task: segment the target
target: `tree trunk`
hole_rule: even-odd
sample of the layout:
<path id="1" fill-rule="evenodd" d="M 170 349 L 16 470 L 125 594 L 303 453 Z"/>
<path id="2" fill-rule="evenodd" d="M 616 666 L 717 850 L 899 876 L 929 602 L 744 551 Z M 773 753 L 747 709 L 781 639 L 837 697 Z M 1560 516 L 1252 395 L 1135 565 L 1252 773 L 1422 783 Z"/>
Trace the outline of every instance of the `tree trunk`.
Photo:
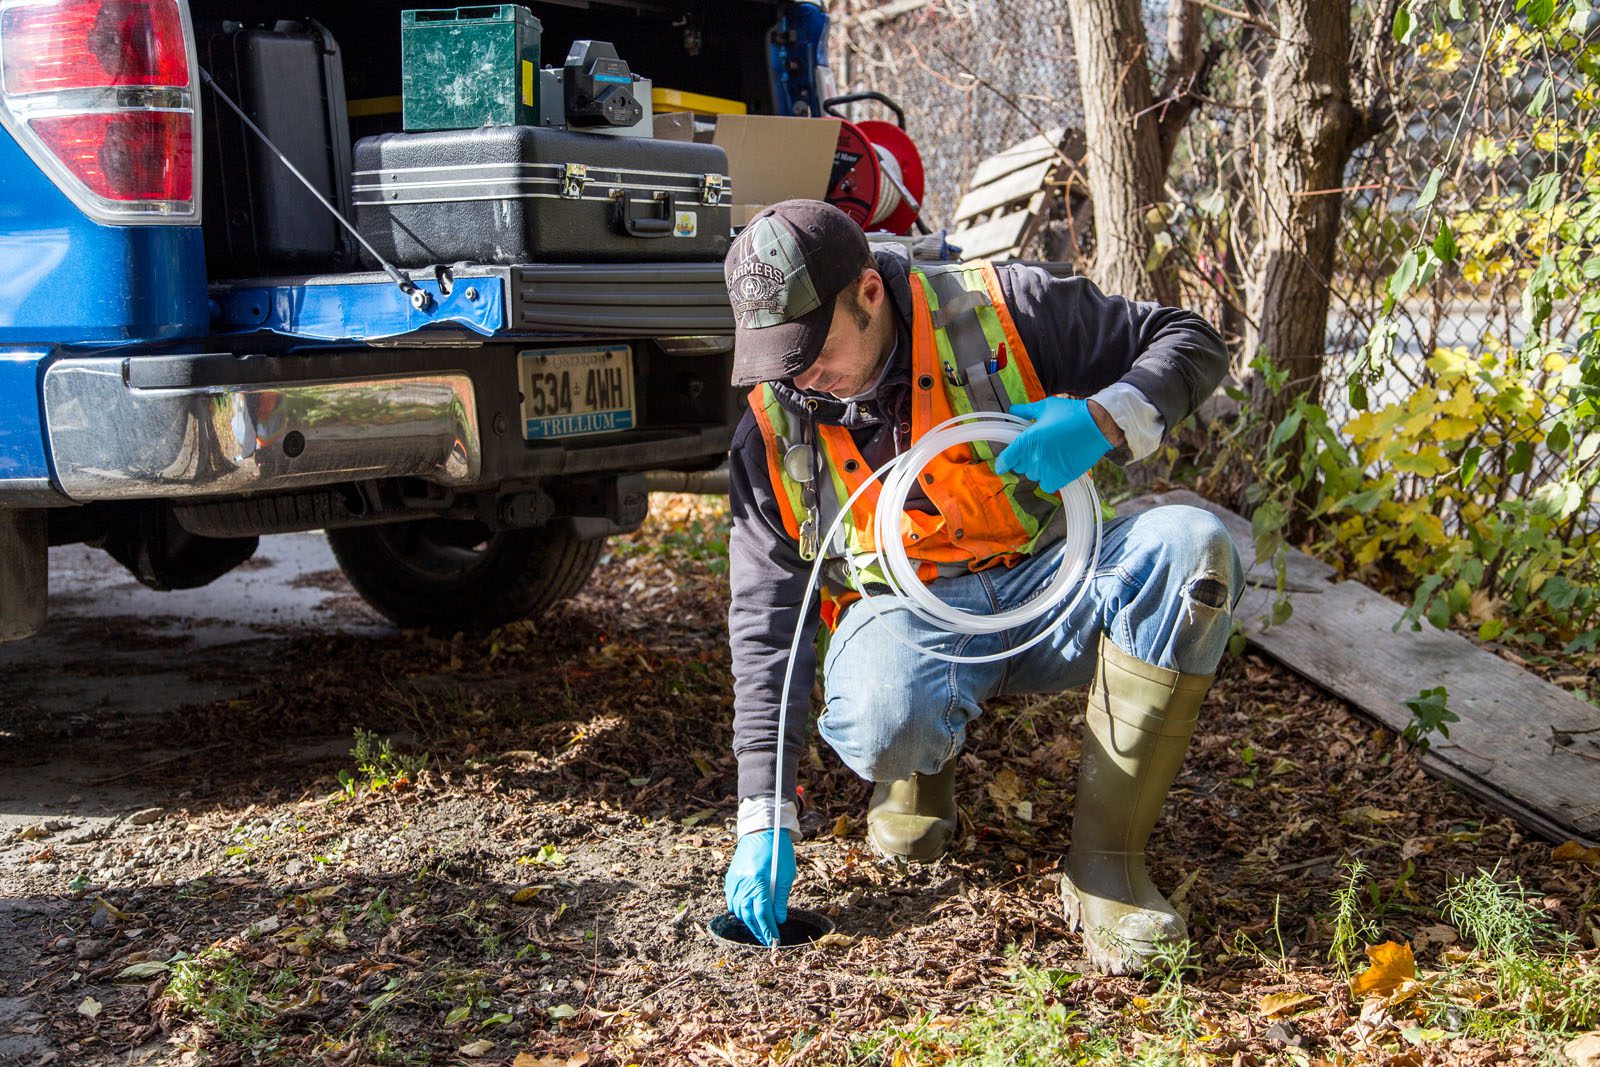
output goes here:
<path id="1" fill-rule="evenodd" d="M 1345 167 L 1357 141 L 1358 114 L 1352 103 L 1350 71 L 1351 6 L 1348 0 L 1278 0 L 1278 37 L 1265 73 L 1263 92 L 1265 109 L 1258 166 L 1260 182 L 1260 255 L 1247 287 L 1251 327 L 1247 327 L 1243 354 L 1247 361 L 1263 355 L 1288 378 L 1283 389 L 1270 389 L 1263 374 L 1252 374 L 1251 398 L 1256 413 L 1264 418 L 1263 440 L 1301 394 L 1318 399 L 1326 350 L 1326 320 L 1343 197 L 1340 191 Z"/>
<path id="2" fill-rule="evenodd" d="M 1164 198 L 1165 164 L 1147 60 L 1147 39 L 1139 0 L 1067 0 L 1083 98 L 1088 176 L 1092 193 L 1095 232 L 1094 277 L 1105 291 L 1132 298 L 1177 303 L 1176 273 L 1166 260 L 1153 271 L 1147 268 L 1156 242 L 1145 214 Z"/>

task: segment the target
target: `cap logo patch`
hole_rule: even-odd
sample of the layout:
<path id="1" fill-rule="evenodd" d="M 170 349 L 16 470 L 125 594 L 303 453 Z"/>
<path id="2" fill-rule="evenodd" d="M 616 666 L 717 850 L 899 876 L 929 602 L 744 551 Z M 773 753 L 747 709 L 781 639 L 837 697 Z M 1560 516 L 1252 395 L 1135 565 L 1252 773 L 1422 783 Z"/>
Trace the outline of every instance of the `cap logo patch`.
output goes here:
<path id="1" fill-rule="evenodd" d="M 739 264 L 728 281 L 729 294 L 735 314 L 741 321 L 748 321 L 758 312 L 767 312 L 782 319 L 785 310 L 782 299 L 786 278 L 781 269 L 752 255 Z"/>

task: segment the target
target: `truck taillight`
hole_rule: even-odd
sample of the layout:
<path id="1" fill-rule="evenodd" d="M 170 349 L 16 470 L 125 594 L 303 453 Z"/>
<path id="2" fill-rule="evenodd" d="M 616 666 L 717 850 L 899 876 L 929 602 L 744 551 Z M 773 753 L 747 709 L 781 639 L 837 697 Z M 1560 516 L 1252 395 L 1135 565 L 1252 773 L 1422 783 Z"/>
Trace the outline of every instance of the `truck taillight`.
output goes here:
<path id="1" fill-rule="evenodd" d="M 199 219 L 196 65 L 187 9 L 182 0 L 0 0 L 0 122 L 46 173 L 92 218 L 111 224 L 172 222 L 194 225 Z"/>
<path id="2" fill-rule="evenodd" d="M 176 3 L 152 3 L 129 0 L 77 0 L 58 3 L 27 3 L 8 8 L 0 18 L 0 76 L 8 93 L 123 86 L 155 86 L 180 87 L 189 85 L 189 70 L 182 23 Z"/>

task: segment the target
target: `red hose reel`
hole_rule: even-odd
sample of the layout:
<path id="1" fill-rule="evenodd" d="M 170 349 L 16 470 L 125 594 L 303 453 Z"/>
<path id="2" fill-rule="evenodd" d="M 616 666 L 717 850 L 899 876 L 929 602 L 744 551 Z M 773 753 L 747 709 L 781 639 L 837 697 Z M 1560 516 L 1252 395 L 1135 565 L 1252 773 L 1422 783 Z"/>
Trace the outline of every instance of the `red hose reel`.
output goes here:
<path id="1" fill-rule="evenodd" d="M 919 151 L 904 129 L 904 115 L 900 108 L 880 92 L 861 92 L 828 99 L 823 104 L 824 110 L 841 119 L 841 128 L 826 199 L 868 231 L 886 231 L 901 236 L 909 234 L 914 225 L 927 232 L 919 218 L 925 187 L 925 174 Z M 860 100 L 880 101 L 896 114 L 898 125 L 872 120 L 855 123 L 844 120 L 834 106 Z"/>

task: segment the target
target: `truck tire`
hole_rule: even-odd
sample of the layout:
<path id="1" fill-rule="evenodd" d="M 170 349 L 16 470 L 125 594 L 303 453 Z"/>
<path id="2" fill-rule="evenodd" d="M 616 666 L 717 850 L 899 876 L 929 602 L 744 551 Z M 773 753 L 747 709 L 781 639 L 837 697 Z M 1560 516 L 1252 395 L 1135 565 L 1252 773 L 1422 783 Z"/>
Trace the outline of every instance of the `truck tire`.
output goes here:
<path id="1" fill-rule="evenodd" d="M 398 626 L 461 629 L 487 628 L 538 615 L 582 588 L 600 558 L 606 539 L 581 540 L 552 528 L 492 532 L 476 522 L 434 519 L 373 526 L 362 526 L 328 530 L 327 538 L 343 573 L 366 602 Z"/>

